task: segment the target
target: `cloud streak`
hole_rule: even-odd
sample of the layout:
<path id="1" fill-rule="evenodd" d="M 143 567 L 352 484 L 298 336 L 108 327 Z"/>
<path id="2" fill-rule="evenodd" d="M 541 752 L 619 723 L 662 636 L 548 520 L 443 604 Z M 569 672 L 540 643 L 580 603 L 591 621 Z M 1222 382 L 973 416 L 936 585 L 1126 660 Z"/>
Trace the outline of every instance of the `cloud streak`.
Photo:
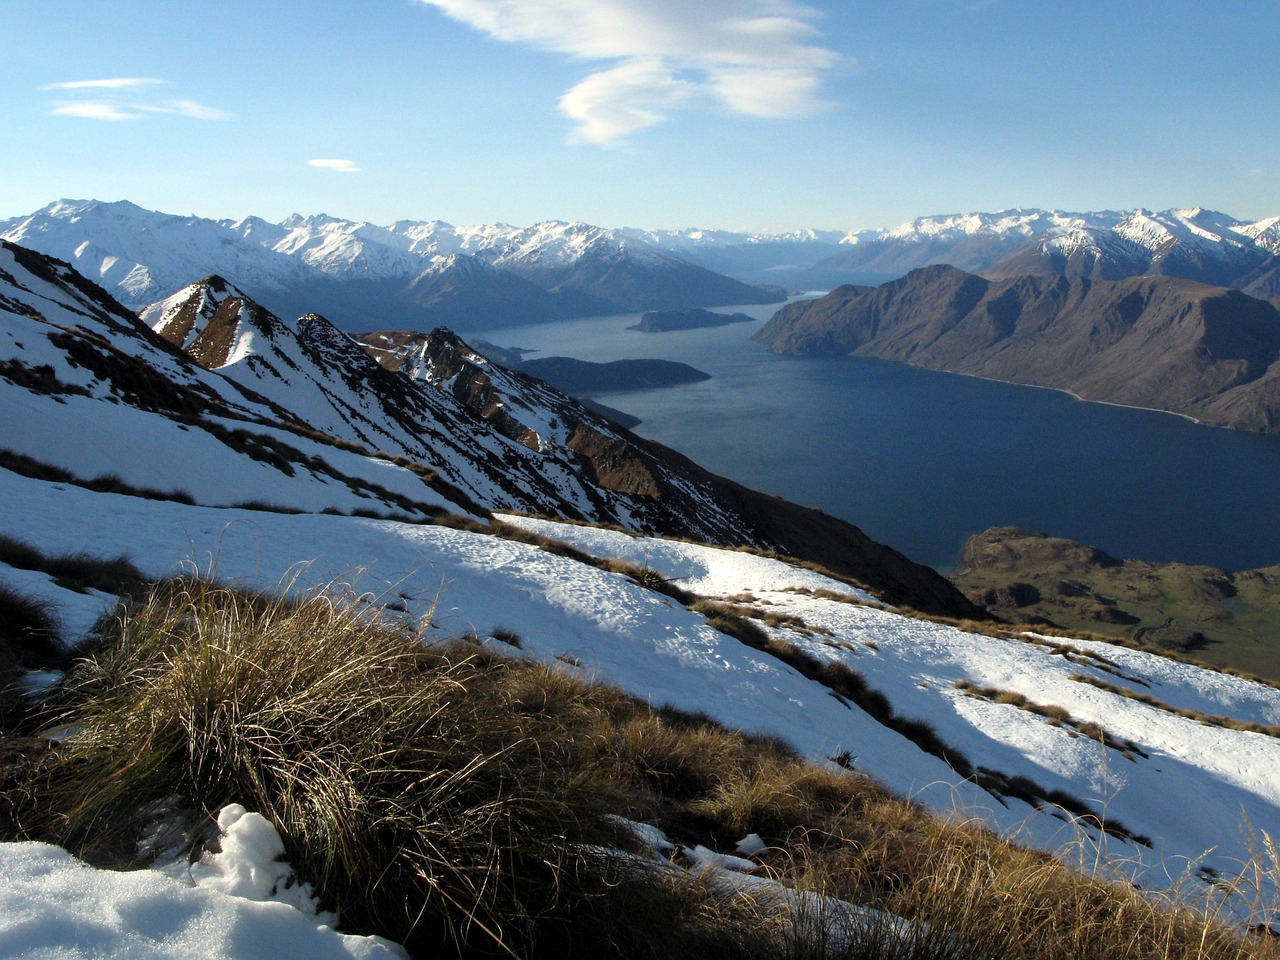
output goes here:
<path id="1" fill-rule="evenodd" d="M 361 168 L 356 165 L 354 161 L 347 159 L 312 159 L 307 161 L 307 164 L 312 167 L 326 169 L 342 173 L 356 173 L 361 172 Z"/>
<path id="2" fill-rule="evenodd" d="M 841 61 L 838 54 L 816 44 L 815 11 L 785 0 L 473 0 L 419 0 L 498 39 L 567 55 L 577 60 L 614 62 L 610 67 L 591 73 L 560 97 L 559 109 L 577 124 L 573 139 L 606 144 L 660 123 L 679 107 L 715 105 L 737 114 L 777 118 L 806 116 L 826 106 L 819 93 L 824 75 Z"/>
<path id="3" fill-rule="evenodd" d="M 163 85 L 165 81 L 155 78 L 111 78 L 105 79 L 57 82 L 44 85 L 40 89 L 44 91 L 63 90 L 96 89 L 125 89 L 156 85 Z"/>
<path id="4" fill-rule="evenodd" d="M 145 88 L 166 85 L 166 81 L 155 78 L 106 78 L 51 83 L 43 85 L 40 90 L 63 92 L 75 98 L 55 101 L 49 111 L 50 115 L 114 122 L 145 119 L 157 115 L 173 115 L 208 121 L 233 120 L 233 114 L 191 99 L 177 98 L 157 101 L 141 97 L 138 92 Z"/>

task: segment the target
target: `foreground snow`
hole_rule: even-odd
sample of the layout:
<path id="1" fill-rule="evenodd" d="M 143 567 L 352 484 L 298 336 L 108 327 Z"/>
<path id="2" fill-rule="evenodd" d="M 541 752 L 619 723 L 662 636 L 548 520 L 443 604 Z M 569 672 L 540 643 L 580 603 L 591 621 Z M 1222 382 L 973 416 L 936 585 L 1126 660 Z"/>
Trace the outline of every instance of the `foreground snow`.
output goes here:
<path id="1" fill-rule="evenodd" d="M 321 921 L 304 887 L 291 882 L 291 869 L 276 858 L 284 851 L 279 836 L 264 818 L 235 805 L 224 809 L 218 821 L 223 829 L 222 851 L 187 869 L 118 872 L 94 869 L 55 846 L 38 843 L 0 844 L 0 956 L 63 960 L 106 956 L 117 960 L 241 960 L 252 957 L 293 960 L 403 960 L 403 950 L 383 939 L 340 934 Z"/>
<path id="2" fill-rule="evenodd" d="M 647 701 L 707 713 L 730 727 L 780 736 L 817 763 L 844 754 L 859 769 L 949 815 L 980 818 L 994 829 L 1051 851 L 1081 840 L 1083 857 L 1100 845 L 1148 885 L 1173 885 L 1188 869 L 1208 867 L 1226 876 L 1251 856 L 1280 811 L 1280 739 L 1198 723 L 1074 679 L 1083 675 L 1150 694 L 1169 705 L 1280 725 L 1280 690 L 1136 651 L 1075 640 L 1064 648 L 977 635 L 896 614 L 880 607 L 827 599 L 803 591 L 827 590 L 865 600 L 849 587 L 809 571 L 738 552 L 516 517 L 506 520 L 576 544 L 592 554 L 643 563 L 694 592 L 801 618 L 808 629 L 768 628 L 818 659 L 845 662 L 888 698 L 898 716 L 929 722 L 948 745 L 982 766 L 1078 797 L 1101 816 L 1153 839 L 1150 849 L 1086 830 L 1049 805 L 1042 810 L 1016 799 L 997 799 L 909 741 L 778 660 L 711 629 L 705 618 L 626 578 L 520 543 L 440 527 L 324 515 L 287 515 L 151 501 L 38 482 L 0 471 L 0 531 L 38 544 L 46 551 L 130 556 L 149 576 L 196 568 L 237 583 L 299 590 L 337 582 L 374 601 L 390 601 L 442 638 L 507 630 L 519 634 L 524 654 L 562 663 L 564 669 L 610 682 Z M 1009 690 L 1104 727 L 1109 746 L 1012 705 L 974 699 L 955 687 L 957 680 Z M 68 593 L 41 574 L 0 568 L 0 578 L 54 603 L 79 631 L 112 599 Z"/>

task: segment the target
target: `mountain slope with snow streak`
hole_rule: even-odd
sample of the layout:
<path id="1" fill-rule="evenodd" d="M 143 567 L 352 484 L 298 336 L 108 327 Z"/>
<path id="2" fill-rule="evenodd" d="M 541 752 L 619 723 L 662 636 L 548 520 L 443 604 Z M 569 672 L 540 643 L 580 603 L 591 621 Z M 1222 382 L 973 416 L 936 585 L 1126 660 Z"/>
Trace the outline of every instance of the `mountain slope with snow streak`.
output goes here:
<path id="1" fill-rule="evenodd" d="M 1028 779 L 1049 796 L 1071 796 L 1094 815 L 1146 841 L 1125 840 L 1068 817 L 1048 800 L 1033 805 L 1014 795 L 991 793 L 897 730 L 771 655 L 713 629 L 704 617 L 630 579 L 523 543 L 453 529 L 362 518 L 217 510 L 54 485 L 0 471 L 0 529 L 49 550 L 130 556 L 152 577 L 193 565 L 235 582 L 277 590 L 284 576 L 293 590 L 341 581 L 356 593 L 391 598 L 414 618 L 430 618 L 439 637 L 516 631 L 526 655 L 562 662 L 563 669 L 608 681 L 648 701 L 705 713 L 730 726 L 784 738 L 817 763 L 836 756 L 945 814 L 979 818 L 994 829 L 1050 851 L 1081 841 L 1122 859 L 1144 885 L 1170 885 L 1190 869 L 1227 878 L 1250 853 L 1248 831 L 1274 822 L 1280 807 L 1280 739 L 1195 722 L 1078 680 L 1090 676 L 1153 693 L 1174 707 L 1209 706 L 1241 720 L 1280 724 L 1280 690 L 1110 644 L 1036 637 L 990 637 L 898 615 L 813 572 L 749 554 L 592 528 L 509 516 L 505 520 L 566 541 L 595 556 L 641 562 L 694 593 L 796 618 L 789 626 L 762 626 L 773 639 L 802 648 L 810 657 L 855 669 L 900 717 L 927 722 L 951 750 L 983 770 L 986 784 Z M 1070 715 L 1070 724 L 965 693 L 960 682 L 995 687 Z M 69 594 L 50 580 L 31 575 L 24 586 L 58 608 Z M 1105 731 L 1105 744 L 1078 729 L 1090 721 Z"/>
<path id="2" fill-rule="evenodd" d="M 958 617 L 982 614 L 940 575 L 873 541 L 849 523 L 739 487 L 658 444 L 636 437 L 606 418 L 535 379 L 491 364 L 443 329 L 428 337 L 429 354 L 397 371 L 384 370 L 349 337 L 315 314 L 286 323 L 219 278 L 202 280 L 144 313 L 173 343 L 161 338 L 65 265 L 6 243 L 0 284 L 0 413 L 11 425 L 3 445 L 41 468 L 60 470 L 100 488 L 114 483 L 218 506 L 246 503 L 279 508 L 432 516 L 443 510 L 483 516 L 494 509 L 539 513 L 800 555 L 880 588 L 895 601 Z"/>

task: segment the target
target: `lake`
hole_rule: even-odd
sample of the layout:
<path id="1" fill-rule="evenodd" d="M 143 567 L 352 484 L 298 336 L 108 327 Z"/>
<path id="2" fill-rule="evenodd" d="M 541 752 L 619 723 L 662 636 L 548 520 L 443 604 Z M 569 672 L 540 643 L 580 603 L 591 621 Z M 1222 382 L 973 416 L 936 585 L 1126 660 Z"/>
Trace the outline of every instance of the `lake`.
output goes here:
<path id="1" fill-rule="evenodd" d="M 1280 564 L 1280 438 L 1199 425 L 1180 416 L 1080 401 L 1061 392 L 930 371 L 875 359 L 776 356 L 749 339 L 761 323 L 657 334 L 626 330 L 637 314 L 487 331 L 476 335 L 500 345 L 597 361 L 647 357 L 684 361 L 712 375 L 712 380 L 676 388 L 600 394 L 602 402 L 643 419 L 634 432 L 674 448 L 705 467 L 749 486 L 841 517 L 919 561 L 949 572 L 966 537 L 991 526 L 1015 525 L 1092 544 L 1120 558 L 1192 562 L 1237 569 Z M 725 307 L 766 320 L 777 306 Z"/>

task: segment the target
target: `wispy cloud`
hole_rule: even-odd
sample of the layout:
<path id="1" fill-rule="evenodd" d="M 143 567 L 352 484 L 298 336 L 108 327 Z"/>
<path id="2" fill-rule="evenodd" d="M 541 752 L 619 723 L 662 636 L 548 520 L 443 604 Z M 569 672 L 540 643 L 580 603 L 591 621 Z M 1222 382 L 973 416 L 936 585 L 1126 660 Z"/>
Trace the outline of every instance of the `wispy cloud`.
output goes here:
<path id="1" fill-rule="evenodd" d="M 346 159 L 312 159 L 307 161 L 308 165 L 313 167 L 327 169 L 337 172 L 346 173 L 359 173 L 361 168 L 356 165 L 354 161 Z"/>
<path id="2" fill-rule="evenodd" d="M 49 111 L 51 115 L 110 121 L 138 120 L 157 115 L 176 115 L 194 119 L 215 121 L 233 119 L 233 114 L 191 99 L 181 98 L 159 100 L 143 97 L 140 92 L 146 88 L 166 85 L 166 81 L 155 78 L 106 78 L 100 79 L 54 82 L 41 87 L 41 91 L 56 91 L 68 94 L 76 98 L 55 101 Z"/>
<path id="3" fill-rule="evenodd" d="M 810 114 L 826 106 L 819 96 L 823 75 L 839 62 L 839 55 L 816 44 L 815 11 L 786 0 L 471 0 L 420 0 L 498 39 L 534 46 L 583 60 L 614 61 L 614 65 L 590 74 L 560 97 L 559 109 L 577 123 L 575 139 L 605 144 L 659 123 L 680 106 L 715 104 L 734 112 L 758 117 L 794 117 Z"/>
<path id="4" fill-rule="evenodd" d="M 145 119 L 146 115 L 132 110 L 123 109 L 116 104 L 94 101 L 57 102 L 48 113 L 55 116 L 66 116 L 107 121 L 117 121 Z"/>
<path id="5" fill-rule="evenodd" d="M 57 90 L 100 89 L 124 89 L 157 85 L 163 85 L 165 81 L 155 78 L 110 78 L 104 79 L 59 82 L 46 84 L 39 89 L 46 91 Z"/>

